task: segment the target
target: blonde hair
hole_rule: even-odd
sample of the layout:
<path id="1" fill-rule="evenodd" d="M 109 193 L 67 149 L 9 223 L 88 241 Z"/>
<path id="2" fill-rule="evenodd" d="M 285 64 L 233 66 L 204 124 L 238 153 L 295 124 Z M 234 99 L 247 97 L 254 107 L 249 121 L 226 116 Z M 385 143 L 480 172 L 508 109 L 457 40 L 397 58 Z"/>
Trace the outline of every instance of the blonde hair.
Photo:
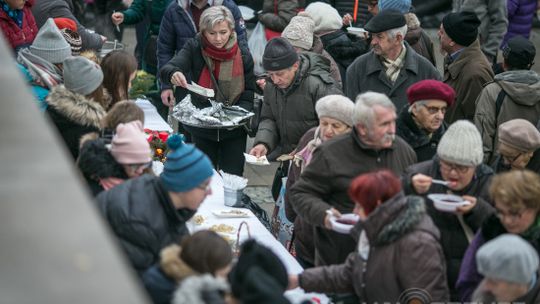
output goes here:
<path id="1" fill-rule="evenodd" d="M 518 210 L 524 208 L 535 210 L 540 210 L 540 176 L 537 174 L 529 170 L 513 170 L 495 176 L 492 181 L 489 191 L 492 200 L 505 205 L 512 210 Z"/>
<path id="2" fill-rule="evenodd" d="M 206 9 L 202 14 L 200 18 L 199 24 L 199 28 L 200 32 L 212 30 L 215 25 L 221 22 L 226 21 L 228 24 L 231 31 L 233 31 L 235 27 L 235 23 L 234 18 L 230 10 L 224 6 L 213 6 Z"/>

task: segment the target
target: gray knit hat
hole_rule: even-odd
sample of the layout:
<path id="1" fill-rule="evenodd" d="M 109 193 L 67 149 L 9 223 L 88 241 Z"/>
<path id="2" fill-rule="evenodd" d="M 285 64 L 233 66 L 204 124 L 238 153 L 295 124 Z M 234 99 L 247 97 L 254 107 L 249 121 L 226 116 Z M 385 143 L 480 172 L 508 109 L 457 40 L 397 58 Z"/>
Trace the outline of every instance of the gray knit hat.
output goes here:
<path id="1" fill-rule="evenodd" d="M 478 271 L 487 278 L 520 284 L 530 284 L 534 275 L 538 270 L 539 266 L 539 259 L 538 254 L 534 248 L 526 241 L 519 236 L 511 234 L 504 234 L 484 244 L 476 253 L 476 259 Z"/>
<path id="2" fill-rule="evenodd" d="M 528 152 L 530 151 L 534 151 L 540 148 L 540 133 L 534 125 L 528 121 L 523 119 L 513 119 L 500 125 L 498 129 L 498 141 L 520 151 Z"/>
<path id="3" fill-rule="evenodd" d="M 32 44 L 29 48 L 31 53 L 51 63 L 55 64 L 62 63 L 67 57 L 71 56 L 71 48 L 69 44 L 65 39 L 52 18 L 49 18 L 41 28 L 40 28 L 38 33 Z"/>
<path id="4" fill-rule="evenodd" d="M 451 125 L 442 137 L 437 149 L 437 154 L 440 159 L 456 164 L 464 166 L 476 166 L 482 163 L 483 159 L 483 149 L 481 136 L 474 124 L 466 120 L 459 120 Z"/>
<path id="5" fill-rule="evenodd" d="M 299 60 L 299 56 L 293 47 L 288 40 L 282 37 L 276 37 L 267 42 L 263 55 L 263 66 L 265 70 L 270 71 L 276 71 L 285 69 L 289 68 L 295 64 Z"/>
<path id="6" fill-rule="evenodd" d="M 300 48 L 307 51 L 311 49 L 313 45 L 313 37 L 315 24 L 312 18 L 308 14 L 304 12 L 300 12 L 297 16 L 293 17 L 290 22 L 287 26 L 282 32 L 281 36 L 285 38 L 290 42 L 292 46 Z"/>
<path id="7" fill-rule="evenodd" d="M 64 74 L 64 85 L 69 90 L 83 95 L 87 95 L 93 92 L 102 84 L 103 78 L 103 73 L 99 65 L 84 57 L 79 56 L 68 57 L 63 63 L 64 67 L 63 76 Z"/>
<path id="8" fill-rule="evenodd" d="M 323 116 L 332 118 L 340 121 L 344 123 L 349 126 L 354 126 L 353 118 L 354 104 L 349 98 L 341 95 L 328 95 L 321 98 L 316 102 L 315 109 L 317 114 L 319 118 L 323 117 Z"/>

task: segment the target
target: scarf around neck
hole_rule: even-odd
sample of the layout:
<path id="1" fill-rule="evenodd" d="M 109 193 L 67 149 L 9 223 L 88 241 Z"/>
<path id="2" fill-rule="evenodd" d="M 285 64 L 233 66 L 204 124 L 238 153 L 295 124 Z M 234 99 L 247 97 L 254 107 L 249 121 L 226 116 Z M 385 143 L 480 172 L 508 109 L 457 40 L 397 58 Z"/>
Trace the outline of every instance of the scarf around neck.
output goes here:
<path id="1" fill-rule="evenodd" d="M 53 64 L 47 61 L 36 55 L 32 54 L 28 48 L 21 50 L 18 54 L 17 61 L 21 64 L 27 68 L 35 84 L 46 88 L 51 89 L 55 86 L 63 83 L 62 71 L 57 67 Z"/>
<path id="2" fill-rule="evenodd" d="M 22 10 L 14 9 L 10 8 L 8 4 L 4 1 L 0 0 L 0 7 L 1 5 L 3 11 L 16 23 L 19 28 L 22 28 L 23 24 L 23 16 L 24 14 Z"/>
<path id="3" fill-rule="evenodd" d="M 206 64 L 201 73 L 198 82 L 200 86 L 216 90 L 216 100 L 230 106 L 235 103 L 244 90 L 244 69 L 241 52 L 237 42 L 236 33 L 233 31 L 227 44 L 222 48 L 216 48 L 208 41 L 204 35 L 200 34 L 202 43 L 202 55 Z M 214 88 L 210 73 L 210 68 L 217 82 L 218 88 Z"/>
<path id="4" fill-rule="evenodd" d="M 301 173 L 305 167 L 309 164 L 312 158 L 314 150 L 319 146 L 322 142 L 320 131 L 320 127 L 317 127 L 314 134 L 314 138 L 310 141 L 307 144 L 304 148 L 294 155 L 293 160 L 296 166 L 301 167 Z"/>
<path id="5" fill-rule="evenodd" d="M 404 65 L 404 61 L 406 53 L 406 48 L 403 44 L 402 49 L 402 50 L 398 57 L 393 61 L 389 59 L 381 57 L 381 61 L 386 70 L 386 74 L 389 80 L 393 83 L 396 81 L 399 75 L 400 71 Z"/>

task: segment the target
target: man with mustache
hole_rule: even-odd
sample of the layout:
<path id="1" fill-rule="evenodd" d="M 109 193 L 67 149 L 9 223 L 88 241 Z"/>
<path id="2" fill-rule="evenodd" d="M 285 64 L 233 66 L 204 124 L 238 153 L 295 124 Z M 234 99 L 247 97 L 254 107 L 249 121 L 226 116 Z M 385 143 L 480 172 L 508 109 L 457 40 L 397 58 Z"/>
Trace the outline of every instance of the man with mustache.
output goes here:
<path id="1" fill-rule="evenodd" d="M 314 241 L 315 247 L 315 265 L 319 266 L 343 263 L 349 253 L 355 249 L 356 242 L 349 234 L 341 234 L 333 231 L 329 219 L 328 210 L 338 217 L 341 213 L 351 213 L 355 204 L 349 197 L 347 193 L 351 181 L 358 175 L 384 168 L 388 169 L 399 175 L 404 172 L 407 166 L 416 163 L 416 155 L 410 146 L 402 139 L 396 136 L 396 109 L 393 103 L 386 95 L 373 92 L 367 92 L 358 96 L 352 115 L 354 127 L 350 133 L 335 137 L 321 144 L 315 149 L 310 164 L 305 168 L 296 184 L 290 190 L 290 202 L 299 217 L 315 227 Z"/>
<path id="2" fill-rule="evenodd" d="M 434 80 L 423 80 L 411 86 L 407 91 L 407 95 L 409 104 L 402 109 L 397 120 L 397 134 L 403 138 L 415 151 L 419 162 L 430 160 L 436 153 L 438 144 L 447 128 L 444 118 L 447 108 L 454 104 L 455 94 L 454 90 L 449 86 L 440 81 Z"/>
<path id="3" fill-rule="evenodd" d="M 345 87 L 347 96 L 353 101 L 359 93 L 370 90 L 387 95 L 398 109 L 402 108 L 407 102 L 406 91 L 409 86 L 421 80 L 428 79 L 440 79 L 440 74 L 428 60 L 414 51 L 404 39 L 407 32 L 406 20 L 403 14 L 397 10 L 389 9 L 381 12 L 374 17 L 366 24 L 365 29 L 371 34 L 371 51 L 357 58 L 347 70 Z"/>

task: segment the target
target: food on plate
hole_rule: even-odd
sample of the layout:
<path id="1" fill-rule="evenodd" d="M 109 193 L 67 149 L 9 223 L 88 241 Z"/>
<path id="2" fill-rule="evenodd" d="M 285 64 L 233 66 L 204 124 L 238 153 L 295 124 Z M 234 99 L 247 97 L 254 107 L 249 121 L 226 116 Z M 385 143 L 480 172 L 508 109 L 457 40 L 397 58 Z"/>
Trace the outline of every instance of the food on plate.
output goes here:
<path id="1" fill-rule="evenodd" d="M 229 211 L 221 211 L 222 214 L 230 214 L 246 216 L 248 214 L 244 212 L 239 210 L 231 210 Z"/>
<path id="2" fill-rule="evenodd" d="M 209 228 L 209 230 L 219 233 L 232 233 L 235 231 L 234 227 L 226 224 L 217 224 L 219 225 L 214 225 Z"/>
<path id="3" fill-rule="evenodd" d="M 195 224 L 200 225 L 205 221 L 204 217 L 201 215 L 198 215 L 194 216 L 193 220 Z"/>

